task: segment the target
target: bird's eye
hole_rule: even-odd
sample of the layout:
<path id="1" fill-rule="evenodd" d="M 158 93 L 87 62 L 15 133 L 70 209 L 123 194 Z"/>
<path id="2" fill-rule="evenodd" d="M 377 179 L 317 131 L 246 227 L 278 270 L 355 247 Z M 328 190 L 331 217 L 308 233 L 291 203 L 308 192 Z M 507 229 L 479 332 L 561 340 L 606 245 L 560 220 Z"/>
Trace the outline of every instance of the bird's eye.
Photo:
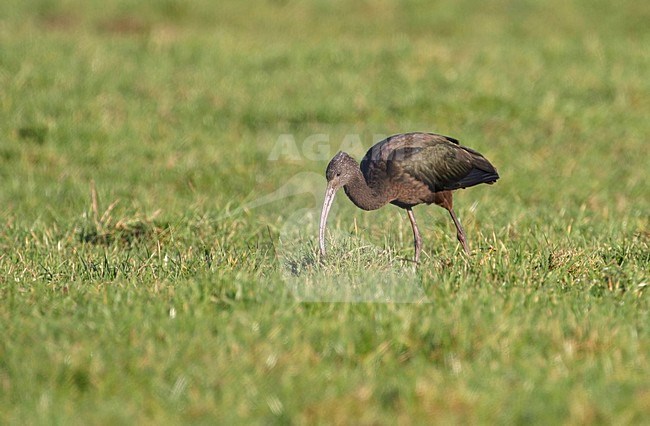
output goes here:
<path id="1" fill-rule="evenodd" d="M 335 174 L 337 175 L 336 176 L 338 177 L 342 174 L 339 172 Z"/>

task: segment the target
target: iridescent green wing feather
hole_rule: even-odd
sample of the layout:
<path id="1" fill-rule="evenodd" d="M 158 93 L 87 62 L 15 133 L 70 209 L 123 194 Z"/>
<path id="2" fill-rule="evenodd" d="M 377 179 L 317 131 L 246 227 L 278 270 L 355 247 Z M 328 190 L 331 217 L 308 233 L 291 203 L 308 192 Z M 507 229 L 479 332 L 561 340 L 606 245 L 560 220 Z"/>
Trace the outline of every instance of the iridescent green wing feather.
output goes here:
<path id="1" fill-rule="evenodd" d="M 426 184 L 434 192 L 464 188 L 483 183 L 493 183 L 499 178 L 495 169 L 482 155 L 475 151 L 458 145 L 456 141 L 437 135 L 427 135 L 428 139 L 418 138 L 411 143 L 398 146 L 390 152 L 386 161 L 386 173 L 392 179 L 401 179 L 405 174 Z"/>

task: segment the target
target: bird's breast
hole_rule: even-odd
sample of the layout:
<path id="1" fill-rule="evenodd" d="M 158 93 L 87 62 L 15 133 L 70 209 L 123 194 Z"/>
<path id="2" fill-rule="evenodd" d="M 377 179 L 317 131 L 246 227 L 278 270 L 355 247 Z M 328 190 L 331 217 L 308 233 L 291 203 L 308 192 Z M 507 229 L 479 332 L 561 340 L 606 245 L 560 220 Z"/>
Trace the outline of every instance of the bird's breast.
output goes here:
<path id="1" fill-rule="evenodd" d="M 405 175 L 395 176 L 390 180 L 391 188 L 391 192 L 393 195 L 393 199 L 392 203 L 401 207 L 411 207 L 420 204 L 432 202 L 434 194 L 426 184 L 408 175 L 404 174 Z"/>

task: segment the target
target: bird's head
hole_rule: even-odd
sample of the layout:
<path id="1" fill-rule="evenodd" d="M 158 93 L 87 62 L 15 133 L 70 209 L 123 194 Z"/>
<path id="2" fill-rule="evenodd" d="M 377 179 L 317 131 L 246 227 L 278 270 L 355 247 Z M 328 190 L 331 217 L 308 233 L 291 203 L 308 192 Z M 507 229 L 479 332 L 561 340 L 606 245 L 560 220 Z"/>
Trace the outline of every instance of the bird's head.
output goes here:
<path id="1" fill-rule="evenodd" d="M 338 152 L 329 163 L 326 170 L 326 178 L 328 182 L 328 187 L 333 187 L 335 190 L 349 183 L 353 176 L 353 171 L 359 166 L 351 156 L 344 152 Z"/>
<path id="2" fill-rule="evenodd" d="M 319 232 L 319 239 L 321 254 L 325 256 L 325 229 L 327 218 L 337 190 L 342 187 L 348 184 L 353 178 L 355 169 L 358 169 L 358 164 L 351 156 L 344 152 L 338 152 L 329 163 L 326 170 L 327 188 L 322 210 Z"/>

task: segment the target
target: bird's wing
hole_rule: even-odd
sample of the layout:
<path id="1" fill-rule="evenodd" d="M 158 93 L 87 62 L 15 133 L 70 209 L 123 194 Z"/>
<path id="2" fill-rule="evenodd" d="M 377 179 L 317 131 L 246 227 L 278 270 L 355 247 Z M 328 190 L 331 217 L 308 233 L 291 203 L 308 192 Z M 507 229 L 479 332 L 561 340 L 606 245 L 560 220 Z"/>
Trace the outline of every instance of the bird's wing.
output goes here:
<path id="1" fill-rule="evenodd" d="M 361 162 L 361 169 L 363 170 L 386 163 L 394 152 L 403 149 L 424 148 L 436 143 L 451 143 L 459 146 L 459 141 L 452 137 L 429 133 L 415 132 L 393 135 L 377 143 L 368 150 Z"/>
<path id="2" fill-rule="evenodd" d="M 461 146 L 451 141 L 437 138 L 429 143 L 419 146 L 406 146 L 392 150 L 386 161 L 386 173 L 392 179 L 398 179 L 407 175 L 424 183 L 434 192 L 464 188 L 483 183 L 493 183 L 499 178 L 495 169 L 482 155 L 475 151 Z"/>

